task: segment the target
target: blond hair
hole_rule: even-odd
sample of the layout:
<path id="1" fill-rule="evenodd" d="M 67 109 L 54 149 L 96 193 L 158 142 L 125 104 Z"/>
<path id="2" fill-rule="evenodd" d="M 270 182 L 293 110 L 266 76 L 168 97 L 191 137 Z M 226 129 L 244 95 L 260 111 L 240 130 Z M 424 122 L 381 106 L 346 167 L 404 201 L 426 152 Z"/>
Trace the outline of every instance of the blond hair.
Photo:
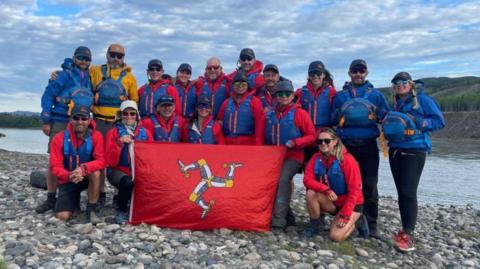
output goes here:
<path id="1" fill-rule="evenodd" d="M 316 137 L 318 140 L 318 136 L 322 133 L 326 133 L 328 134 L 333 138 L 331 139 L 337 140 L 337 144 L 335 146 L 329 154 L 334 157 L 341 162 L 343 161 L 343 156 L 344 146 L 340 138 L 335 131 L 331 128 L 324 128 L 326 129 L 322 129 L 317 133 Z"/>
<path id="2" fill-rule="evenodd" d="M 417 91 L 418 89 L 415 82 L 411 80 L 408 80 L 408 82 L 411 87 L 411 88 L 410 92 L 412 93 L 412 97 L 413 109 L 418 109 L 419 107 L 419 102 L 417 96 Z M 396 96 L 394 93 L 393 103 L 394 101 L 394 107 L 396 107 L 396 100 L 395 96 Z M 394 86 L 392 86 L 392 90 L 394 91 Z"/>

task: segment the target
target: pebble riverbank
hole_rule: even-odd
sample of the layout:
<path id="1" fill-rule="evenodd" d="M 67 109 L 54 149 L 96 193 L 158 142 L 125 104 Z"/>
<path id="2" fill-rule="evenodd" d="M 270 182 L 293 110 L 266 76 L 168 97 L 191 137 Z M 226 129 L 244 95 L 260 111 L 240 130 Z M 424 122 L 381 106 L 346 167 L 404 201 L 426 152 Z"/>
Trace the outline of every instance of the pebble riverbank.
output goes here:
<path id="1" fill-rule="evenodd" d="M 55 219 L 51 212 L 44 214 L 35 214 L 34 206 L 45 197 L 45 191 L 29 186 L 29 176 L 31 171 L 45 168 L 48 161 L 47 155 L 24 154 L 0 150 L 0 268 L 202 268 L 330 268 L 480 268 L 480 211 L 469 206 L 457 207 L 446 205 L 428 205 L 420 207 L 415 242 L 417 250 L 412 253 L 404 254 L 393 249 L 390 236 L 401 226 L 396 201 L 390 197 L 382 197 L 380 201 L 379 226 L 383 234 L 383 239 L 364 239 L 354 236 L 342 243 L 334 243 L 327 238 L 326 232 L 310 241 L 303 239 L 303 231 L 308 220 L 304 202 L 304 190 L 299 188 L 295 192 L 292 206 L 297 219 L 297 225 L 289 227 L 286 231 L 259 233 L 221 229 L 207 232 L 167 229 L 146 225 L 133 226 L 129 225 L 120 226 L 111 222 L 114 212 L 111 206 L 113 190 L 107 189 L 107 207 L 100 212 L 107 222 L 94 226 L 85 223 L 83 212 L 70 222 L 64 223 Z"/>

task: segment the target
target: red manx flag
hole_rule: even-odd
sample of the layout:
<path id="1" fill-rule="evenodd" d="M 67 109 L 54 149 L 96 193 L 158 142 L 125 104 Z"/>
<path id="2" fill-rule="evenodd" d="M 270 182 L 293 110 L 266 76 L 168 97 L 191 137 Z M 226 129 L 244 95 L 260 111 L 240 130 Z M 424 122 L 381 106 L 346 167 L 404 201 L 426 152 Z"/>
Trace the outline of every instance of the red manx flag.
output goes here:
<path id="1" fill-rule="evenodd" d="M 270 227 L 271 215 L 278 183 L 279 176 L 283 162 L 285 151 L 284 147 L 254 146 L 235 146 L 219 145 L 143 143 L 135 142 L 135 183 L 131 223 L 136 224 L 142 223 L 154 224 L 164 227 L 183 229 L 203 230 L 218 228 L 259 231 L 268 231 Z"/>

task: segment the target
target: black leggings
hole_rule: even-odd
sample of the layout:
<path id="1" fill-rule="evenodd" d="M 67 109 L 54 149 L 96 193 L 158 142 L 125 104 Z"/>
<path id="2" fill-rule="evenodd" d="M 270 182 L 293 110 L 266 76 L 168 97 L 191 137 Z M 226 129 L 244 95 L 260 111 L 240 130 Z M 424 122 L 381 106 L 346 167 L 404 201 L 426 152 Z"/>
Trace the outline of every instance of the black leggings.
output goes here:
<path id="1" fill-rule="evenodd" d="M 426 158 L 426 152 L 422 151 L 405 149 L 389 149 L 389 161 L 391 170 L 395 183 L 398 195 L 398 202 L 402 223 L 402 227 L 405 232 L 409 234 L 412 234 L 415 228 L 417 217 L 418 208 L 417 195 L 417 191 L 420 179 L 424 166 Z"/>

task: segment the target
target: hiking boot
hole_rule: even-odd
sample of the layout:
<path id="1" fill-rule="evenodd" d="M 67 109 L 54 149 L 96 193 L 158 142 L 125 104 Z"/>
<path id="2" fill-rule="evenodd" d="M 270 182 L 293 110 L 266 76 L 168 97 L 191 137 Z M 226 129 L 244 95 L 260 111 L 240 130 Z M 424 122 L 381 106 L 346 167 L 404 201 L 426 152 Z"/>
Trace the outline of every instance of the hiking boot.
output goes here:
<path id="1" fill-rule="evenodd" d="M 370 237 L 377 239 L 382 239 L 382 236 L 380 232 L 377 228 L 371 228 L 370 231 Z"/>
<path id="2" fill-rule="evenodd" d="M 106 201 L 106 194 L 105 192 L 101 192 L 99 196 L 97 204 L 99 205 L 97 206 L 103 207 L 105 205 Z"/>
<path id="3" fill-rule="evenodd" d="M 287 213 L 286 220 L 286 224 L 287 228 L 289 226 L 294 226 L 296 225 L 296 221 L 295 216 L 290 208 Z"/>
<path id="4" fill-rule="evenodd" d="M 356 222 L 356 226 L 359 236 L 363 238 L 367 238 L 371 235 L 366 217 L 366 216 L 362 214 L 358 220 Z"/>
<path id="5" fill-rule="evenodd" d="M 96 204 L 92 204 L 88 203 L 87 206 L 86 214 L 87 218 L 87 221 L 95 225 L 99 223 L 103 221 L 98 217 L 98 216 L 96 212 Z"/>
<path id="6" fill-rule="evenodd" d="M 54 210 L 56 201 L 56 197 L 55 199 L 48 199 L 43 202 L 36 207 L 35 210 L 38 214 L 44 213 L 50 210 Z"/>
<path id="7" fill-rule="evenodd" d="M 318 226 L 313 226 L 311 225 L 306 229 L 304 233 L 304 237 L 308 240 L 311 239 L 320 234 L 320 230 Z"/>
<path id="8" fill-rule="evenodd" d="M 413 244 L 413 240 L 412 236 L 408 234 L 403 231 L 401 231 L 394 235 L 393 239 L 395 247 L 399 250 L 403 252 L 409 252 L 415 250 L 415 248 Z"/>
<path id="9" fill-rule="evenodd" d="M 126 211 L 117 211 L 115 218 L 117 224 L 123 224 L 129 221 L 129 213 Z"/>

